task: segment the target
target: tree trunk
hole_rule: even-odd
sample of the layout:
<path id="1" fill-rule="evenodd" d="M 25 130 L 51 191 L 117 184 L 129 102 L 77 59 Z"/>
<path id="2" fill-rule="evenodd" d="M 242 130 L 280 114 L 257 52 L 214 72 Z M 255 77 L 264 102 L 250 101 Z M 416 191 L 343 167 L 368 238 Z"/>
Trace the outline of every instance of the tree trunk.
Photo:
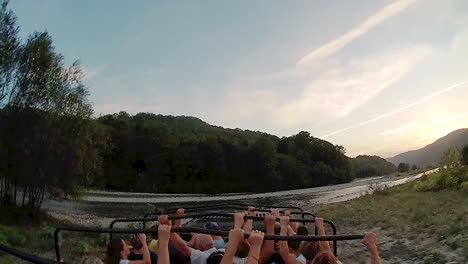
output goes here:
<path id="1" fill-rule="evenodd" d="M 16 207 L 17 195 L 17 182 L 15 179 L 14 184 L 14 196 L 13 203 Z"/>
<path id="2" fill-rule="evenodd" d="M 22 206 L 23 208 L 25 204 L 25 200 L 26 194 L 28 190 L 28 188 L 26 187 L 24 187 L 23 194 L 22 202 Z"/>
<path id="3" fill-rule="evenodd" d="M 40 208 L 42 204 L 45 194 L 45 189 L 46 191 L 45 184 L 42 188 L 40 199 L 39 198 L 38 208 Z"/>

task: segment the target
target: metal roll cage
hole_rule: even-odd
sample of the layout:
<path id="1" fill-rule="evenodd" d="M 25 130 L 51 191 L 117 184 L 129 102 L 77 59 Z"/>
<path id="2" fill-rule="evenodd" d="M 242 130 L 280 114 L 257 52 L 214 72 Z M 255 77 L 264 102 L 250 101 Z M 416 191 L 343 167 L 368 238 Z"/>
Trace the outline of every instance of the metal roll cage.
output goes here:
<path id="1" fill-rule="evenodd" d="M 175 214 L 178 208 L 172 208 L 160 209 L 155 212 L 146 214 L 141 218 L 125 218 L 112 220 L 108 228 L 99 228 L 75 226 L 60 226 L 55 229 L 54 234 L 54 244 L 56 255 L 56 261 L 37 256 L 0 244 L 0 251 L 7 253 L 27 261 L 38 264 L 52 264 L 65 263 L 61 261 L 59 241 L 59 233 L 63 231 L 75 232 L 98 233 L 108 233 L 111 240 L 113 234 L 150 233 L 158 232 L 153 228 L 146 228 L 146 222 L 157 221 L 157 219 L 151 217 L 168 214 Z M 271 206 L 241 203 L 224 203 L 216 204 L 184 207 L 186 213 L 190 213 L 183 216 L 170 215 L 168 220 L 185 219 L 202 219 L 207 220 L 211 219 L 227 218 L 232 219 L 235 215 L 231 213 L 215 212 L 216 211 L 229 210 L 246 211 L 250 205 L 254 207 L 256 212 L 265 213 L 252 216 L 245 215 L 243 219 L 264 220 L 265 215 L 270 212 Z M 271 235 L 265 235 L 264 240 L 307 241 L 332 241 L 334 255 L 337 256 L 337 241 L 362 239 L 365 236 L 361 234 L 341 235 L 337 235 L 337 230 L 335 224 L 330 220 L 324 219 L 324 223 L 330 226 L 332 230 L 332 235 L 321 236 L 317 235 L 317 229 L 315 229 L 315 235 L 310 235 L 306 236 L 302 235 L 291 236 Z M 291 218 L 289 222 L 311 223 L 315 223 L 315 214 L 305 211 L 299 207 L 291 206 L 289 207 L 274 207 L 281 209 L 279 213 L 284 214 L 286 210 L 290 210 L 291 216 L 298 215 L 301 218 Z M 172 228 L 170 232 L 187 233 L 198 233 L 228 237 L 230 231 L 211 230 L 185 226 L 186 227 Z M 133 228 L 114 228 L 115 223 L 131 223 L 134 222 L 142 222 L 143 229 Z M 250 234 L 244 234 L 244 238 L 248 238 Z M 276 217 L 276 221 L 281 220 Z"/>

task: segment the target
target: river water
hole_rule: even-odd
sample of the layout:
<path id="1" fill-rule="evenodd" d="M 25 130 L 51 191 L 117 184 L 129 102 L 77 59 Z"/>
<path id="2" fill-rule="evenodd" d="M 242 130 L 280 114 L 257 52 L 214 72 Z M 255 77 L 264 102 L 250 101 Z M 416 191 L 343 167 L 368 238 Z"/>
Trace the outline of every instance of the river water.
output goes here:
<path id="1" fill-rule="evenodd" d="M 162 208 L 167 207 L 181 207 L 189 205 L 208 204 L 231 201 L 235 201 L 282 206 L 292 205 L 302 207 L 308 210 L 313 210 L 314 205 L 319 204 L 331 203 L 349 200 L 355 198 L 372 191 L 371 185 L 376 186 L 395 186 L 421 177 L 424 173 L 405 177 L 386 176 L 361 179 L 348 183 L 329 186 L 265 193 L 253 194 L 225 194 L 219 195 L 187 194 L 162 194 L 88 191 L 84 196 L 77 200 L 50 200 L 45 202 L 43 206 L 46 210 L 69 216 L 78 215 L 92 215 L 98 217 L 113 218 L 142 216 L 152 208 L 158 207 Z M 425 172 L 430 174 L 438 169 Z"/>

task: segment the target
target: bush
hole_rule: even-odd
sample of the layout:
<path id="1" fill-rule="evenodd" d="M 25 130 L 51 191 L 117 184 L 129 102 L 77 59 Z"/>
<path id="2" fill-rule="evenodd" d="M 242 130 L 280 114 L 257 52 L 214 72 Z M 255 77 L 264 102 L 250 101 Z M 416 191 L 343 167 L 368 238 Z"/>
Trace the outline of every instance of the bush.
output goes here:
<path id="1" fill-rule="evenodd" d="M 24 245 L 26 241 L 26 237 L 18 231 L 16 229 L 6 226 L 0 225 L 0 243 L 13 246 L 20 246 Z"/>
<path id="2" fill-rule="evenodd" d="M 80 254 L 85 255 L 86 255 L 91 251 L 92 247 L 90 244 L 85 241 L 82 240 L 77 243 L 77 249 Z"/>
<path id="3" fill-rule="evenodd" d="M 460 188 L 462 191 L 468 193 L 468 181 L 464 181 L 461 185 Z"/>
<path id="4" fill-rule="evenodd" d="M 467 183 L 468 179 L 468 168 L 458 168 L 442 170 L 434 174 L 428 175 L 423 178 L 419 182 L 414 185 L 414 190 L 419 191 L 438 191 L 444 189 L 458 189 L 463 190 L 468 189 Z"/>

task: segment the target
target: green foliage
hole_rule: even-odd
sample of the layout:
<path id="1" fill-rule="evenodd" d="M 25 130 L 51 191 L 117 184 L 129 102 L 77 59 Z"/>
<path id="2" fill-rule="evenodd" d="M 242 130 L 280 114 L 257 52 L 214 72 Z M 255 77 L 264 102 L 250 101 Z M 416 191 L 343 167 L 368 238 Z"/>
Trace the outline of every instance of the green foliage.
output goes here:
<path id="1" fill-rule="evenodd" d="M 79 240 L 76 246 L 77 247 L 77 251 L 82 255 L 87 255 L 92 249 L 92 247 L 89 243 L 84 240 Z"/>
<path id="2" fill-rule="evenodd" d="M 461 183 L 460 188 L 463 192 L 468 193 L 468 181 L 465 181 Z"/>
<path id="3" fill-rule="evenodd" d="M 448 169 L 457 167 L 461 165 L 460 154 L 459 150 L 457 148 L 453 147 L 445 151 L 442 155 L 440 163 L 442 169 L 447 168 L 449 168 Z"/>
<path id="4" fill-rule="evenodd" d="M 388 175 L 394 173 L 397 169 L 395 165 L 378 156 L 373 156 L 361 155 L 354 158 L 350 159 L 351 165 L 351 170 L 354 177 L 359 178 L 375 176 Z"/>
<path id="5" fill-rule="evenodd" d="M 74 194 L 80 186 L 90 181 L 92 177 L 99 175 L 101 166 L 99 153 L 96 148 L 101 139 L 89 120 L 92 114 L 92 107 L 88 100 L 88 91 L 81 81 L 83 75 L 77 62 L 65 67 L 63 56 L 55 51 L 52 38 L 47 32 L 36 32 L 30 35 L 24 43 L 20 43 L 18 35 L 19 28 L 16 24 L 16 18 L 12 11 L 7 8 L 7 1 L 2 4 L 0 15 L 0 124 L 0 168 L 0 179 L 2 183 L 0 197 L 3 203 L 16 205 L 19 199 L 33 207 L 41 207 L 46 191 L 52 194 Z M 20 192 L 26 194 L 22 197 L 18 197 Z"/>
<path id="6" fill-rule="evenodd" d="M 403 173 L 404 172 L 408 172 L 410 169 L 410 165 L 407 163 L 399 163 L 398 167 L 398 171 Z"/>
<path id="7" fill-rule="evenodd" d="M 468 144 L 463 147 L 461 152 L 463 164 L 466 165 L 468 165 Z"/>
<path id="8" fill-rule="evenodd" d="M 26 237 L 21 233 L 17 230 L 8 226 L 0 225 L 0 243 L 7 245 L 14 246 L 22 246 L 24 245 L 26 241 Z"/>
<path id="9" fill-rule="evenodd" d="M 414 189 L 417 191 L 438 191 L 444 189 L 456 189 L 465 190 L 467 184 L 464 182 L 468 181 L 468 168 L 458 167 L 460 168 L 456 168 L 441 170 L 439 172 L 428 175 L 421 179 L 421 181 L 414 185 Z"/>
<path id="10" fill-rule="evenodd" d="M 103 160 L 103 177 L 97 177 L 90 185 L 114 190 L 129 191 L 199 193 L 234 192 L 257 192 L 317 186 L 350 181 L 349 161 L 343 153 L 344 149 L 333 145 L 328 142 L 312 137 L 306 131 L 293 136 L 281 138 L 258 132 L 228 129 L 212 126 L 196 118 L 164 116 L 144 113 L 131 116 L 124 112 L 103 116 L 98 119 L 96 123 L 109 133 L 109 142 L 99 147 Z"/>
<path id="11" fill-rule="evenodd" d="M 423 261 L 423 263 L 427 264 L 440 263 L 447 263 L 447 261 L 446 257 L 433 248 L 428 248 L 422 253 L 421 257 Z"/>

